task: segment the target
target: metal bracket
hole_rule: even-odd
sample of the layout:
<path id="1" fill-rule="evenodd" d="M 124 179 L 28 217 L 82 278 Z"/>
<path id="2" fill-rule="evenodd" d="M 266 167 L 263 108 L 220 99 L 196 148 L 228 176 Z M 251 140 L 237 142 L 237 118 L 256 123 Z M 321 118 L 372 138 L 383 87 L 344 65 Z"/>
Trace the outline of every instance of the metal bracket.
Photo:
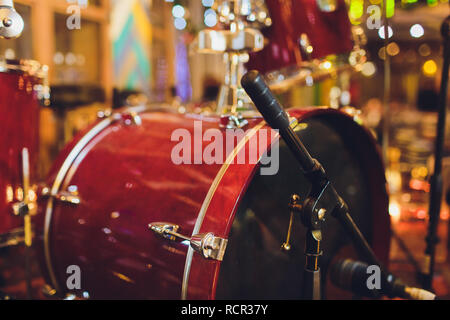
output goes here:
<path id="1" fill-rule="evenodd" d="M 51 197 L 55 200 L 60 202 L 67 203 L 75 205 L 80 205 L 81 201 L 80 197 L 74 192 L 64 191 L 60 191 L 56 193 L 51 193 L 51 189 L 47 187 L 43 187 L 41 191 L 40 196 L 43 197 Z"/>
<path id="2" fill-rule="evenodd" d="M 241 129 L 247 126 L 248 124 L 248 120 L 246 120 L 241 114 L 237 114 L 235 115 L 225 115 L 221 117 L 221 122 L 220 126 L 221 128 L 230 129 Z"/>
<path id="3" fill-rule="evenodd" d="M 179 226 L 174 224 L 162 222 L 149 223 L 149 229 L 162 238 L 172 241 L 176 241 L 181 239 L 182 243 L 187 242 L 196 252 L 200 254 L 206 259 L 222 261 L 224 256 L 228 240 L 216 236 L 212 233 L 199 234 L 195 235 L 190 238 L 178 233 Z"/>

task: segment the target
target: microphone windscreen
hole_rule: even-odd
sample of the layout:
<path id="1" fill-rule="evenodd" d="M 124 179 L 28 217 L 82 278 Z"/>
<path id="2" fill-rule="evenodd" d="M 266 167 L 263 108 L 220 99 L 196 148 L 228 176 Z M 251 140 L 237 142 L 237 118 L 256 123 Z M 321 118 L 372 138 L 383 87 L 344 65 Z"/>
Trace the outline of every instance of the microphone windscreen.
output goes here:
<path id="1" fill-rule="evenodd" d="M 262 77 L 256 69 L 248 72 L 242 77 L 241 82 L 242 86 L 254 103 L 257 108 L 263 116 L 266 121 L 272 128 L 281 130 L 287 128 L 289 125 L 289 117 L 283 109 L 277 99 L 275 98 Z"/>

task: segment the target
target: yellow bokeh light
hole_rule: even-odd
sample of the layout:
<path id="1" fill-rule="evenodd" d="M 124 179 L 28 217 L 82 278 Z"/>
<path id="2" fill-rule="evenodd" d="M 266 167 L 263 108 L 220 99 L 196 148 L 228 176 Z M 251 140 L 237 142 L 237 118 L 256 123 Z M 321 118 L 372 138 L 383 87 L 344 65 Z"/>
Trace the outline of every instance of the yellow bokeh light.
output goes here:
<path id="1" fill-rule="evenodd" d="M 399 46 L 394 41 L 387 46 L 387 53 L 391 56 L 395 56 L 399 54 L 400 50 Z"/>
<path id="2" fill-rule="evenodd" d="M 324 61 L 321 65 L 323 69 L 328 70 L 330 70 L 332 67 L 332 63 L 329 61 Z"/>
<path id="3" fill-rule="evenodd" d="M 423 73 L 428 76 L 434 76 L 437 71 L 437 65 L 435 61 L 433 60 L 429 60 L 425 62 L 422 69 L 423 69 Z"/>
<path id="4" fill-rule="evenodd" d="M 397 222 L 400 220 L 401 216 L 401 210 L 400 206 L 398 202 L 394 200 L 395 201 L 391 201 L 389 205 L 389 213 L 393 221 L 393 222 Z"/>
<path id="5" fill-rule="evenodd" d="M 349 15 L 351 20 L 355 20 L 360 18 L 363 16 L 364 12 L 364 0 L 351 0 L 349 10 Z"/>

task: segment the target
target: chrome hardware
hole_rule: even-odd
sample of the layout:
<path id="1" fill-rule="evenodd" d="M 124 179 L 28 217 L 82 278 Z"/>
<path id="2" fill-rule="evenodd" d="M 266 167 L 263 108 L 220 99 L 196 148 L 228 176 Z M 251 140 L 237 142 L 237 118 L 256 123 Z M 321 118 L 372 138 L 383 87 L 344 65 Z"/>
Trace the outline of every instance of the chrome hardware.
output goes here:
<path id="1" fill-rule="evenodd" d="M 19 37 L 21 35 L 24 28 L 24 21 L 20 14 L 14 9 L 14 5 L 12 0 L 2 0 L 0 3 L 0 37 L 2 38 L 11 39 Z"/>
<path id="2" fill-rule="evenodd" d="M 24 232 L 23 228 L 18 228 L 4 234 L 0 234 L 0 248 L 9 247 L 23 244 L 25 240 L 24 236 Z"/>
<path id="3" fill-rule="evenodd" d="M 226 122 L 226 124 L 221 124 L 221 127 L 227 129 L 241 129 L 248 125 L 248 120 L 245 119 L 241 114 L 237 114 L 237 115 L 224 116 L 223 118 Z"/>
<path id="4" fill-rule="evenodd" d="M 217 30 L 203 30 L 199 32 L 198 38 L 197 49 L 199 53 L 219 53 L 241 51 L 258 51 L 263 49 L 264 43 L 264 37 L 260 31 L 253 29 L 245 29 L 237 32 L 233 32 L 229 30 L 215 31 Z"/>
<path id="5" fill-rule="evenodd" d="M 102 119 L 107 118 L 111 116 L 111 110 L 105 109 L 107 110 L 101 110 L 97 112 L 97 117 L 98 119 Z"/>
<path id="6" fill-rule="evenodd" d="M 51 188 L 45 187 L 41 190 L 40 196 L 43 197 L 50 197 L 57 201 L 65 203 L 67 203 L 75 205 L 79 205 L 81 202 L 81 200 L 79 196 L 77 191 L 61 191 L 52 194 L 49 189 Z M 76 186 L 72 186 L 70 187 L 74 187 Z"/>
<path id="7" fill-rule="evenodd" d="M 216 113 L 224 115 L 236 115 L 239 111 L 253 109 L 252 103 L 240 85 L 240 80 L 244 71 L 244 64 L 248 61 L 249 57 L 248 53 L 262 50 L 264 46 L 264 37 L 260 30 L 252 27 L 258 25 L 269 26 L 271 22 L 265 3 L 261 0 L 219 0 L 214 3 L 213 8 L 217 13 L 219 17 L 219 21 L 223 24 L 222 30 L 208 29 L 200 31 L 194 43 L 194 50 L 200 53 L 217 53 L 223 55 L 226 67 L 224 78 L 217 101 L 217 106 Z"/>
<path id="8" fill-rule="evenodd" d="M 150 225 L 149 223 L 149 228 L 154 232 L 162 237 L 171 241 L 176 241 L 177 237 L 179 237 L 185 240 L 189 240 L 189 238 L 177 234 L 179 227 L 180 226 L 172 224 L 166 223 L 151 223 Z"/>
<path id="9" fill-rule="evenodd" d="M 12 204 L 11 207 L 14 215 L 17 216 L 22 216 L 22 217 L 31 212 L 29 204 L 26 203 L 22 201 L 21 202 L 17 202 Z"/>
<path id="10" fill-rule="evenodd" d="M 30 165 L 29 152 L 27 148 L 22 148 L 22 173 L 23 195 L 23 201 L 17 204 L 13 204 L 13 209 L 18 211 L 13 213 L 23 215 L 24 223 L 24 240 L 26 247 L 31 247 L 32 243 L 32 239 L 31 214 L 34 214 L 37 207 L 36 202 L 36 197 L 31 197 L 30 176 Z"/>
<path id="11" fill-rule="evenodd" d="M 178 233 L 179 226 L 171 223 L 158 222 L 149 224 L 149 228 L 155 233 L 165 239 L 172 241 L 182 240 L 182 243 L 188 242 L 191 247 L 197 252 L 201 254 L 205 259 L 211 259 L 215 260 L 222 261 L 226 248 L 228 240 L 223 238 L 217 237 L 212 233 L 198 234 L 195 235 L 190 238 Z"/>
<path id="12" fill-rule="evenodd" d="M 290 217 L 287 235 L 286 237 L 286 241 L 281 245 L 281 249 L 284 251 L 290 251 L 291 249 L 290 241 L 292 230 L 294 218 L 295 211 L 301 210 L 300 199 L 300 198 L 297 194 L 293 194 L 291 197 L 289 205 L 290 209 Z"/>
<path id="13" fill-rule="evenodd" d="M 139 112 L 131 111 L 133 110 L 129 110 L 122 112 L 113 114 L 114 120 L 119 121 L 128 126 L 133 125 L 141 126 L 140 125 L 142 124 L 142 120 L 138 113 Z"/>
<path id="14" fill-rule="evenodd" d="M 333 12 L 337 9 L 338 3 L 337 5 L 337 0 L 316 0 L 318 6 L 321 12 Z"/>
<path id="15" fill-rule="evenodd" d="M 38 99 L 43 106 L 50 106 L 50 89 L 48 75 L 48 71 L 49 69 L 47 65 L 42 65 L 38 62 L 33 60 L 23 60 L 17 61 L 5 59 L 2 55 L 0 58 L 0 72 L 19 72 L 24 73 L 31 76 L 36 77 L 42 80 L 42 84 L 35 84 L 33 88 L 36 93 Z"/>
<path id="16" fill-rule="evenodd" d="M 313 46 L 312 46 L 308 36 L 306 33 L 302 33 L 300 36 L 299 43 L 301 48 L 303 52 L 309 61 L 311 58 L 311 54 L 312 54 L 314 50 Z"/>

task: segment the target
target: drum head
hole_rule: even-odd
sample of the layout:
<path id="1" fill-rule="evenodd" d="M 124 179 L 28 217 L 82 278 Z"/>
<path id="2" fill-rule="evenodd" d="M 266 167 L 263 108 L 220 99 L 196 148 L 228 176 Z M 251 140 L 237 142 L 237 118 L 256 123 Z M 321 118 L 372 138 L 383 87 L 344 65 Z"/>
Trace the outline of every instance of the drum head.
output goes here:
<path id="1" fill-rule="evenodd" d="M 280 248 L 286 237 L 290 216 L 288 206 L 290 195 L 297 192 L 303 200 L 308 194 L 311 185 L 302 173 L 299 165 L 290 152 L 282 140 L 280 146 L 280 167 L 277 175 L 269 176 L 255 175 L 236 213 L 229 238 L 227 250 L 221 268 L 216 294 L 217 299 L 301 299 L 303 270 L 305 262 L 304 253 L 305 228 L 297 215 L 294 221 L 290 252 L 283 252 Z M 372 238 L 372 222 L 373 210 L 367 174 L 360 154 L 365 150 L 356 150 L 356 145 L 348 135 L 343 136 L 341 128 L 346 124 L 325 116 L 320 116 L 309 119 L 297 126 L 297 133 L 314 157 L 320 161 L 337 190 L 347 203 L 353 218 L 370 243 Z M 331 260 L 342 248 L 351 242 L 336 219 L 328 215 L 323 232 L 323 241 L 322 246 L 324 254 L 321 259 L 323 292 L 326 296 L 326 274 Z"/>

